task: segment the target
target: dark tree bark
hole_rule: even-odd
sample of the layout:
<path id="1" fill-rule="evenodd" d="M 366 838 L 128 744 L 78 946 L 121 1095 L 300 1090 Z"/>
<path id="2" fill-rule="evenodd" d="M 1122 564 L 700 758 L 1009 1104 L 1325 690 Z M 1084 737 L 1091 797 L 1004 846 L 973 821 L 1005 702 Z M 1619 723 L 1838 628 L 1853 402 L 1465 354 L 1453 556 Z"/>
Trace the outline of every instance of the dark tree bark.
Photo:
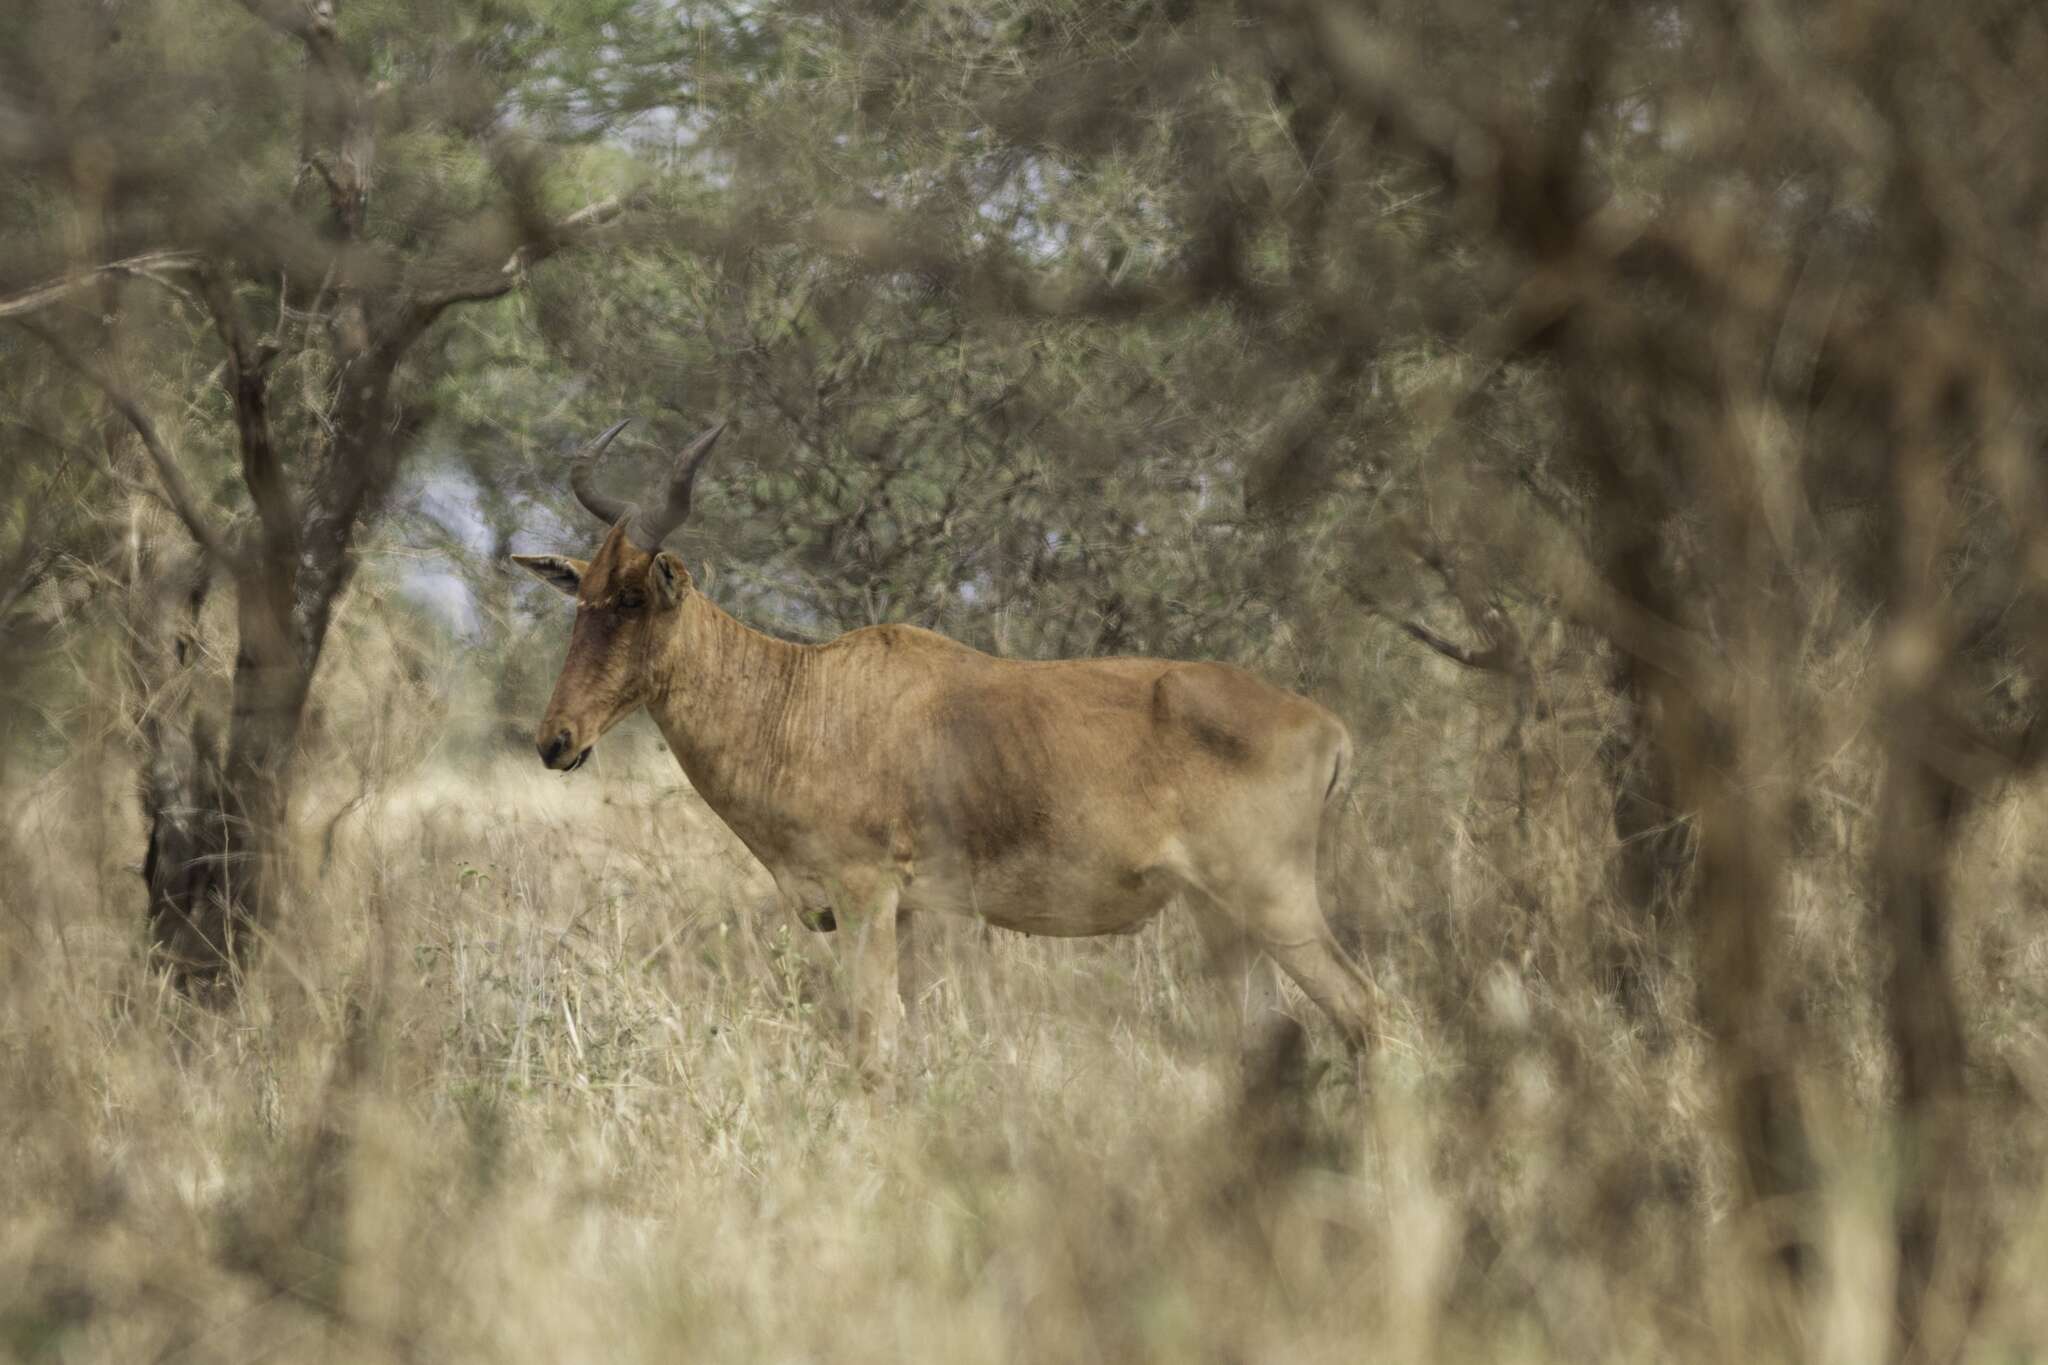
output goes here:
<path id="1" fill-rule="evenodd" d="M 1755 761 L 1742 750 L 1759 739 L 1714 714 L 1677 681 L 1661 675 L 1652 691 L 1660 749 L 1675 759 L 1676 793 L 1697 821 L 1697 840 L 1689 909 L 1697 952 L 1696 995 L 1701 1022 L 1714 1040 L 1730 1130 L 1750 1204 L 1773 1215 L 1763 1234 L 1778 1265 L 1794 1284 L 1810 1278 L 1816 1249 L 1802 1220 L 1804 1198 L 1814 1190 L 1817 1174 L 1797 1092 L 1795 1067 L 1800 1051 L 1783 1003 L 1776 965 L 1781 955 L 1782 801 L 1761 799 L 1754 784 L 1742 780 Z"/>
<path id="2" fill-rule="evenodd" d="M 200 618 L 212 586 L 212 569 L 204 553 L 154 534 L 136 517 L 130 533 L 125 601 L 129 695 L 139 759 L 139 796 L 146 827 L 146 847 L 140 871 L 147 890 L 147 921 L 152 942 L 182 989 L 202 994 L 233 952 L 234 910 L 244 869 L 234 861 L 228 797 L 223 781 L 218 729 L 203 709 L 193 682 L 198 668 Z"/>
<path id="3" fill-rule="evenodd" d="M 1884 991 L 1887 1025 L 1898 1068 L 1901 1172 L 1895 1213 L 1898 1254 L 1897 1308 L 1907 1359 L 1947 1358 L 1944 1342 L 1956 1342 L 1975 1296 L 1960 1221 L 1968 1217 L 1971 1164 L 1964 1091 L 1965 1042 L 1949 964 L 1946 878 L 1948 853 L 1964 803 L 1961 789 L 1929 763 L 1908 753 L 1894 753 L 1887 774 L 1880 816 L 1877 875 L 1882 938 L 1891 958 Z"/>
<path id="4" fill-rule="evenodd" d="M 1971 757 L 1983 742 L 1950 706 L 1965 669 L 1940 564 L 1951 547 L 1953 510 L 1945 450 L 1967 435 L 1974 405 L 1963 400 L 1981 378 L 1965 361 L 1953 377 L 1930 365 L 1893 391 L 1888 487 L 1881 516 L 1888 626 L 1882 655 L 1887 751 L 1873 868 L 1880 939 L 1890 961 L 1882 999 L 1898 1077 L 1899 1183 L 1895 1206 L 1897 1353 L 1902 1360 L 1949 1360 L 1959 1353 L 1981 1289 L 1982 1228 L 1973 1226 L 1974 1159 L 1965 1082 L 1966 1043 L 1950 965 L 1948 875 L 1954 841 L 1971 792 L 1987 780 Z"/>
<path id="5" fill-rule="evenodd" d="M 1653 991 L 1670 962 L 1668 943 L 1689 860 L 1688 834 L 1671 760 L 1659 741 L 1658 688 L 1653 669 L 1637 656 L 1616 648 L 1607 682 L 1619 714 L 1597 750 L 1607 778 L 1615 845 L 1611 877 L 1620 922 L 1612 925 L 1602 950 L 1612 989 L 1632 1018 L 1648 1021 L 1659 1018 Z M 1649 527 L 1628 516 L 1602 526 L 1606 575 L 1624 594 L 1668 619 L 1676 619 L 1670 593 L 1663 591 Z"/>

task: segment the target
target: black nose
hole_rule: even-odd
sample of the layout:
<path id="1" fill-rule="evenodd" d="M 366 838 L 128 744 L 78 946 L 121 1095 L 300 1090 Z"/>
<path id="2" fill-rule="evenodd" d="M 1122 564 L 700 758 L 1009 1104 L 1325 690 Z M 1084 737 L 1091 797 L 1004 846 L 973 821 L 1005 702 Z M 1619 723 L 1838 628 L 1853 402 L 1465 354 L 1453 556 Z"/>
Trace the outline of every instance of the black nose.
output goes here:
<path id="1" fill-rule="evenodd" d="M 550 737 L 537 741 L 537 749 L 544 764 L 551 768 L 555 766 L 557 762 L 570 748 L 572 742 L 569 732 L 565 729 Z"/>

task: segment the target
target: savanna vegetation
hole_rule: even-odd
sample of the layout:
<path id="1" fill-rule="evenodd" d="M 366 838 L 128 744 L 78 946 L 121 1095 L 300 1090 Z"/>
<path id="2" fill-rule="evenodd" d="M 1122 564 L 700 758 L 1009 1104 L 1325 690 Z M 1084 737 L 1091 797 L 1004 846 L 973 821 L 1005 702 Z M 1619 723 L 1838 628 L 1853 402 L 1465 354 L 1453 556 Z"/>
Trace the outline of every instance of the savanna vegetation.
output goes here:
<path id="1" fill-rule="evenodd" d="M 2048 17 L 2028 3 L 1043 0 L 905 5 L 856 0 L 19 0 L 0 15 L 0 1350 L 22 1359 L 2008 1360 L 2047 1352 L 2048 758 L 2048 291 Z M 567 777 L 542 771 L 531 746 L 567 635 L 566 609 L 506 558 L 595 544 L 566 484 L 570 452 L 624 415 L 607 478 L 651 490 L 695 431 L 730 421 L 677 550 L 704 592 L 743 621 L 798 640 L 904 621 L 1019 659 L 1132 653 L 1232 661 L 1335 709 L 1358 747 L 1321 874 L 1336 930 L 1374 978 L 1381 1037 L 1355 1067 L 1316 1010 L 1241 1061 L 1192 927 L 1170 913 L 1131 936 L 1070 943 L 924 923 L 907 953 L 912 1009 L 892 1087 L 857 1078 L 840 952 L 798 926 L 640 718 Z"/>

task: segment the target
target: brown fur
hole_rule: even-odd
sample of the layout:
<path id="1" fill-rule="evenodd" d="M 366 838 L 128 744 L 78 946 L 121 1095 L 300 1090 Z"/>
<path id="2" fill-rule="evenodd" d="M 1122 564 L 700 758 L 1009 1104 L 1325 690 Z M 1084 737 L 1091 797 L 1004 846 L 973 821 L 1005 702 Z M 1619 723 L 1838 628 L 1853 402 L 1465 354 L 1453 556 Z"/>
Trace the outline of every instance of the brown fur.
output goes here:
<path id="1" fill-rule="evenodd" d="M 928 631 L 899 625 L 860 629 L 818 647 L 781 642 L 741 625 L 696 591 L 674 556 L 643 553 L 615 526 L 588 565 L 549 556 L 519 559 L 558 587 L 577 580 L 578 613 L 566 661 L 538 738 L 550 766 L 572 767 L 609 727 L 645 704 L 699 793 L 771 872 L 784 896 L 810 925 L 829 920 L 855 932 L 869 1062 L 883 1066 L 893 1039 L 894 924 L 897 910 L 969 914 L 1024 933 L 1070 936 L 1126 932 L 1182 893 L 1223 965 L 1242 968 L 1259 948 L 1273 956 L 1359 1047 L 1371 1035 L 1371 986 L 1332 940 L 1315 899 L 1316 852 L 1324 805 L 1351 752 L 1347 730 L 1328 710 L 1227 665 L 1130 658 L 1029 662 L 998 659 Z"/>

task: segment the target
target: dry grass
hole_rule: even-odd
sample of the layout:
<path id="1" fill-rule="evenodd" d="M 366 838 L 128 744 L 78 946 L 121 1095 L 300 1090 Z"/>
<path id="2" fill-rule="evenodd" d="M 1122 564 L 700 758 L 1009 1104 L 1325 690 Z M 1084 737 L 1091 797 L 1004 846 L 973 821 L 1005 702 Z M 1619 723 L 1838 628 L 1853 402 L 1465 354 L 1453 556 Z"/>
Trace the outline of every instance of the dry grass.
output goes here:
<path id="1" fill-rule="evenodd" d="M 1757 1273 L 1756 1227 L 1737 1215 L 1681 953 L 1646 1016 L 1627 1017 L 1601 985 L 1600 791 L 1587 757 L 1600 718 L 1562 706 L 1518 766 L 1468 702 L 1437 685 L 1383 715 L 1351 810 L 1337 889 L 1386 997 L 1388 1038 L 1364 1099 L 1311 1009 L 1309 1059 L 1238 1070 L 1188 928 L 1171 916 L 1131 939 L 1059 944 L 942 925 L 921 940 L 923 984 L 895 1099 L 870 1100 L 853 1077 L 831 941 L 802 935 L 766 903 L 767 880 L 698 804 L 637 721 L 568 780 L 512 758 L 464 763 L 422 742 L 435 714 L 381 697 L 377 757 L 319 758 L 303 801 L 306 888 L 237 1007 L 210 1013 L 170 996 L 139 958 L 132 804 L 120 762 L 89 747 L 17 793 L 1 847 L 0 1352 L 60 1360 L 1420 1360 L 1877 1359 L 1889 1338 L 1887 1086 L 1856 889 L 1862 759 L 1846 757 L 1795 879 L 1792 943 L 1813 1058 L 1803 1074 L 1825 1173 L 1809 1222 L 1824 1251 L 1820 1289 L 1795 1311 Z M 2002 1249 L 1979 1331 L 1989 1359 L 2028 1358 L 2048 1336 L 2048 1301 L 2027 1271 L 2046 1251 L 2038 1097 L 2048 1093 L 2040 915 L 2042 796 L 2023 792 L 1989 809 L 1971 832 L 1962 955 L 1982 1086 L 2011 1122 L 1995 1135 Z M 1505 798 L 1511 768 L 1531 793 L 1519 819 Z M 369 734 L 367 714 L 333 717 L 333 734 Z"/>

